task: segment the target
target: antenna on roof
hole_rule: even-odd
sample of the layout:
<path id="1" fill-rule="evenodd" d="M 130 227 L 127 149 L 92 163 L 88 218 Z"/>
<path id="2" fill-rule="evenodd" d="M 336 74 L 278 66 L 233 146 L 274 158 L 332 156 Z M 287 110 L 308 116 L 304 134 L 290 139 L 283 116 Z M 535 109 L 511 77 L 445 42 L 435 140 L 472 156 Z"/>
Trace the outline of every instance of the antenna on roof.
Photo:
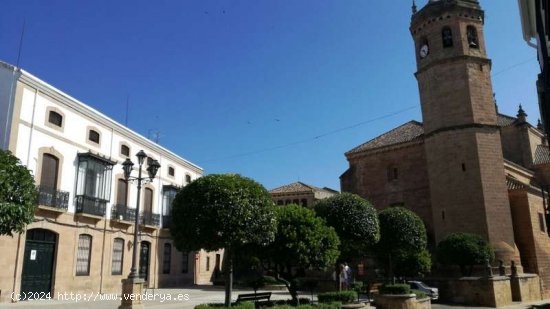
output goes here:
<path id="1" fill-rule="evenodd" d="M 16 67 L 19 68 L 20 61 L 22 49 L 23 43 L 24 34 L 25 32 L 26 21 L 24 18 L 23 25 L 21 31 L 20 41 L 19 44 L 18 55 L 16 63 Z"/>

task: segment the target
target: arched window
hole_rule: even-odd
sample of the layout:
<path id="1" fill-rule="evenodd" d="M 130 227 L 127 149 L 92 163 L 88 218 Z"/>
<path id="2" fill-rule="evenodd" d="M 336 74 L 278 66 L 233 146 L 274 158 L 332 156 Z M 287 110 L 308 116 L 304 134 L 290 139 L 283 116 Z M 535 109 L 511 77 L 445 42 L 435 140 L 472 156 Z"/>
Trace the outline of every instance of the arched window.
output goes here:
<path id="1" fill-rule="evenodd" d="M 122 156 L 124 156 L 129 157 L 130 155 L 130 148 L 126 145 L 121 145 L 120 152 Z"/>
<path id="2" fill-rule="evenodd" d="M 40 181 L 40 186 L 42 189 L 56 191 L 57 189 L 58 174 L 59 164 L 59 159 L 51 154 L 44 154 L 42 160 L 42 165 Z"/>
<path id="3" fill-rule="evenodd" d="M 444 27 L 442 30 L 442 37 L 443 47 L 445 48 L 449 48 L 453 46 L 453 36 L 452 31 L 450 27 Z"/>
<path id="4" fill-rule="evenodd" d="M 123 266 L 124 246 L 124 239 L 120 238 L 115 238 L 114 241 L 113 245 L 112 264 L 112 275 L 121 275 L 122 273 Z"/>
<path id="5" fill-rule="evenodd" d="M 191 176 L 188 174 L 186 174 L 185 177 L 186 184 L 192 183 L 191 182 Z"/>
<path id="6" fill-rule="evenodd" d="M 99 144 L 100 142 L 100 135 L 97 131 L 93 130 L 89 130 L 88 139 L 93 142 Z"/>
<path id="7" fill-rule="evenodd" d="M 467 29 L 467 36 L 469 47 L 474 48 L 479 48 L 479 44 L 477 30 L 474 26 L 468 26 Z"/>
<path id="8" fill-rule="evenodd" d="M 163 267 L 163 274 L 168 274 L 170 273 L 171 261 L 171 244 L 165 242 L 164 247 Z"/>
<path id="9" fill-rule="evenodd" d="M 92 235 L 82 234 L 79 235 L 77 251 L 76 274 L 78 276 L 88 276 L 90 273 L 90 261 L 91 257 Z"/>
<path id="10" fill-rule="evenodd" d="M 57 112 L 53 111 L 50 111 L 48 117 L 48 122 L 58 127 L 62 127 L 63 123 L 63 116 Z"/>

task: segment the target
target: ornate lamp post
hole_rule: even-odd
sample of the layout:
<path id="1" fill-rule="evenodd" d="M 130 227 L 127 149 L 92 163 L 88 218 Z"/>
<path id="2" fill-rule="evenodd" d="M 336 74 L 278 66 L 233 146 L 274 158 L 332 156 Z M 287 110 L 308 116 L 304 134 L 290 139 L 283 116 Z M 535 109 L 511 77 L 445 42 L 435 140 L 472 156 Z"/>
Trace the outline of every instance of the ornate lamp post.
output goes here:
<path id="1" fill-rule="evenodd" d="M 127 279 L 122 280 L 122 297 L 120 309 L 133 308 L 142 308 L 141 300 L 139 296 L 142 292 L 144 280 L 139 277 L 139 273 L 137 269 L 136 264 L 138 257 L 138 234 L 139 222 L 140 200 L 142 184 L 153 181 L 160 167 L 158 160 L 154 160 L 147 166 L 148 177 L 142 177 L 142 167 L 147 156 L 143 150 L 140 150 L 136 155 L 138 162 L 138 177 L 131 176 L 134 164 L 128 157 L 123 164 L 124 176 L 127 182 L 131 182 L 136 181 L 138 189 L 137 196 L 137 203 L 135 211 L 135 221 L 132 262 L 131 271 Z"/>

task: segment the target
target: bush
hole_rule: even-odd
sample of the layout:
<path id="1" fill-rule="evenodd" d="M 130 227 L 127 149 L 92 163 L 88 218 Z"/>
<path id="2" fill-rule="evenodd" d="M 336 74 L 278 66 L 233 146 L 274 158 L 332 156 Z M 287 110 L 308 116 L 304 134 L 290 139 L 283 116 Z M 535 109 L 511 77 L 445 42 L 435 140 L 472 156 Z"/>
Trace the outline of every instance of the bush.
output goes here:
<path id="1" fill-rule="evenodd" d="M 255 304 L 252 302 L 244 302 L 240 303 L 232 304 L 231 308 L 234 309 L 255 309 Z M 224 306 L 224 304 L 203 304 L 195 306 L 195 309 L 220 309 L 229 308 Z"/>
<path id="2" fill-rule="evenodd" d="M 411 289 L 409 285 L 407 284 L 386 284 L 381 287 L 380 288 L 380 294 L 398 295 L 407 294 L 411 294 Z"/>
<path id="3" fill-rule="evenodd" d="M 492 261 L 494 258 L 494 253 L 487 241 L 480 236 L 475 234 L 463 233 L 456 233 L 450 235 L 438 244 L 437 253 L 438 261 L 445 265 L 458 265 L 460 268 L 463 276 L 470 276 L 474 265 L 484 265 L 486 260 Z"/>
<path id="4" fill-rule="evenodd" d="M 423 299 L 429 296 L 424 292 L 419 290 L 412 290 L 410 291 L 416 295 L 416 299 Z"/>
<path id="5" fill-rule="evenodd" d="M 340 302 L 344 304 L 353 303 L 358 297 L 357 292 L 353 291 L 342 291 L 340 292 L 328 292 L 322 293 L 318 295 L 318 299 L 320 303 L 325 303 Z"/>
<path id="6" fill-rule="evenodd" d="M 364 286 L 363 282 L 357 281 L 350 284 L 350 289 L 358 293 L 358 294 L 361 293 L 362 290 Z"/>
<path id="7" fill-rule="evenodd" d="M 413 277 L 417 277 L 429 273 L 431 270 L 432 262 L 430 253 L 425 249 L 420 252 L 405 252 L 397 254 L 394 258 L 395 264 L 395 273 L 399 276 Z"/>

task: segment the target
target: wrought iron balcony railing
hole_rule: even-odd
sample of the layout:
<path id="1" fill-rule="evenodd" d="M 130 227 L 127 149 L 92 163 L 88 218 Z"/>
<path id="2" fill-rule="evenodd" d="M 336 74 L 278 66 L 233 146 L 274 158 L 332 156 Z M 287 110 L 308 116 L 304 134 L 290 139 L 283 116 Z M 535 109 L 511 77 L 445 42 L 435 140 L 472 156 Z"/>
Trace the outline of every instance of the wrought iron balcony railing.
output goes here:
<path id="1" fill-rule="evenodd" d="M 162 227 L 165 228 L 170 228 L 172 221 L 172 216 L 168 215 L 166 215 L 162 217 Z"/>
<path id="2" fill-rule="evenodd" d="M 76 213 L 90 214 L 97 216 L 105 216 L 106 210 L 106 206 L 108 201 L 94 197 L 90 197 L 85 195 L 77 195 L 75 198 Z"/>
<path id="3" fill-rule="evenodd" d="M 149 212 L 145 212 L 141 213 L 141 218 L 140 223 L 145 225 L 154 226 L 159 226 L 160 224 L 160 215 L 158 214 L 153 213 Z"/>
<path id="4" fill-rule="evenodd" d="M 130 208 L 125 205 L 117 204 L 116 204 L 112 206 L 111 215 L 111 220 L 115 220 L 133 222 L 135 221 L 135 213 L 136 209 Z"/>
<path id="5" fill-rule="evenodd" d="M 45 206 L 55 208 L 66 212 L 68 208 L 69 192 L 61 191 L 46 187 L 38 186 L 37 189 L 37 205 Z"/>

